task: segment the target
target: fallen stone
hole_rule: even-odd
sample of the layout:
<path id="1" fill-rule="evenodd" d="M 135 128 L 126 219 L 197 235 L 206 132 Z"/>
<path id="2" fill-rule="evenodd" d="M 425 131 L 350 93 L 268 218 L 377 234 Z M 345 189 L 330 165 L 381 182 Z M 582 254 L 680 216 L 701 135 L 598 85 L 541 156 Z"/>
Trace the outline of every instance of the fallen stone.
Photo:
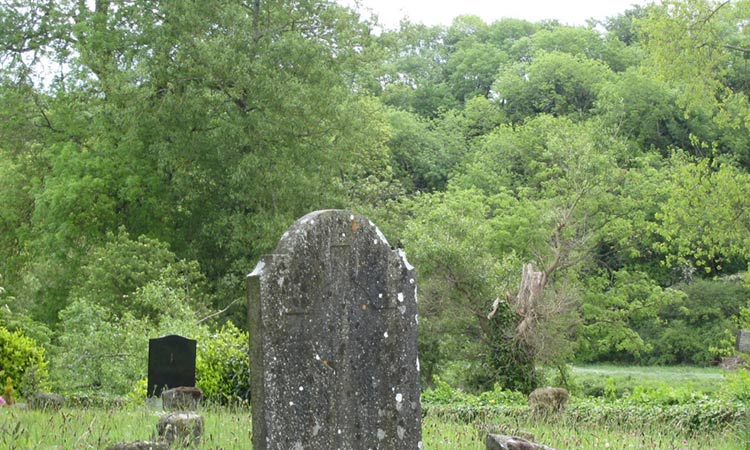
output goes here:
<path id="1" fill-rule="evenodd" d="M 199 404 L 203 396 L 201 389 L 194 387 L 179 387 L 163 391 L 161 395 L 163 407 L 165 411 L 196 411 Z"/>
<path id="2" fill-rule="evenodd" d="M 30 409 L 38 410 L 49 409 L 60 409 L 64 404 L 64 397 L 60 395 L 48 393 L 35 393 L 29 400 L 28 405 Z"/>
<path id="3" fill-rule="evenodd" d="M 138 441 L 134 442 L 124 443 L 119 443 L 107 446 L 105 450 L 169 450 L 169 444 L 162 442 Z"/>
<path id="4" fill-rule="evenodd" d="M 545 445 L 534 443 L 522 438 L 517 437 L 493 434 L 488 434 L 486 441 L 486 450 L 556 450 Z"/>
<path id="5" fill-rule="evenodd" d="M 203 433 L 204 423 L 203 417 L 193 412 L 181 412 L 167 415 L 161 418 L 157 426 L 157 433 L 160 441 L 164 441 L 171 446 L 176 443 L 177 445 L 186 446 L 195 445 L 199 443 Z"/>

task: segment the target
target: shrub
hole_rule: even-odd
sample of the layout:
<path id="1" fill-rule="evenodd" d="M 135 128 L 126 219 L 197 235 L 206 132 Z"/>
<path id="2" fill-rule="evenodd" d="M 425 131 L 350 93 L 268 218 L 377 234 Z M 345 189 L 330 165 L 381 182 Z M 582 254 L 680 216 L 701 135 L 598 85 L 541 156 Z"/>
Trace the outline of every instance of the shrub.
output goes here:
<path id="1" fill-rule="evenodd" d="M 20 331 L 11 332 L 4 327 L 0 327 L 0 380 L 6 380 L 10 378 L 12 386 L 16 387 L 21 396 L 26 397 L 38 388 L 39 383 L 44 382 L 47 377 L 47 363 L 44 350 L 36 341 L 26 336 Z"/>
<path id="2" fill-rule="evenodd" d="M 210 338 L 198 342 L 198 347 L 196 365 L 196 384 L 203 392 L 204 396 L 207 400 L 223 403 L 239 400 L 248 401 L 250 397 L 250 371 L 249 348 L 249 335 L 236 327 L 231 322 L 227 322 L 221 329 Z"/>

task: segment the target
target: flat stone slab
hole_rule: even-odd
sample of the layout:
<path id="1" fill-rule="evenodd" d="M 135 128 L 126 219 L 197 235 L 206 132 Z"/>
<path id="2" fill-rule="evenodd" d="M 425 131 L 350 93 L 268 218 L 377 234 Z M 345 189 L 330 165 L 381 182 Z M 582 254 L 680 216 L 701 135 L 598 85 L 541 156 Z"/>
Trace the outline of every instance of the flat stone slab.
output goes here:
<path id="1" fill-rule="evenodd" d="M 401 251 L 393 249 L 378 228 L 363 216 L 346 211 L 328 210 L 311 213 L 297 221 L 283 236 L 274 254 L 265 256 L 249 276 L 252 370 L 253 448 L 257 450 L 297 450 L 342 449 L 421 450 L 421 413 L 417 341 L 416 274 Z"/>
<path id="2" fill-rule="evenodd" d="M 486 450 L 556 450 L 545 445 L 534 443 L 522 438 L 518 437 L 494 434 L 488 434 L 486 441 Z"/>

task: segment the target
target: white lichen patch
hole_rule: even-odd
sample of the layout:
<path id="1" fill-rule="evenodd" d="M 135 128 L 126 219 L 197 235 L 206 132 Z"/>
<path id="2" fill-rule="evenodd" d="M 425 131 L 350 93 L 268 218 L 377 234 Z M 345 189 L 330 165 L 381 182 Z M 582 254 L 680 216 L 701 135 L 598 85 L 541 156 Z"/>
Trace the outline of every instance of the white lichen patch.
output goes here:
<path id="1" fill-rule="evenodd" d="M 389 246 L 389 244 L 384 234 L 380 231 L 378 227 L 374 226 L 374 225 L 371 221 L 370 223 L 375 229 L 375 231 L 381 243 L 382 243 Z"/>
<path id="2" fill-rule="evenodd" d="M 385 430 L 379 429 L 377 431 L 377 436 L 378 440 L 382 440 L 385 438 L 386 434 Z"/>
<path id="3" fill-rule="evenodd" d="M 256 265 L 255 269 L 247 276 L 251 277 L 260 276 L 258 275 L 262 274 L 265 267 L 265 262 L 261 259 Z"/>
<path id="4" fill-rule="evenodd" d="M 414 270 L 414 266 L 411 265 L 408 261 L 405 253 L 403 249 L 398 249 L 398 253 L 401 258 L 403 263 L 407 270 L 412 271 L 410 270 Z"/>
<path id="5" fill-rule="evenodd" d="M 397 428 L 397 434 L 399 438 L 399 439 L 403 440 L 405 434 L 405 430 L 403 427 L 399 426 Z"/>
<path id="6" fill-rule="evenodd" d="M 387 331 L 385 332 L 384 332 L 383 336 L 385 337 L 383 338 L 388 338 L 389 336 Z"/>
<path id="7" fill-rule="evenodd" d="M 402 306 L 404 305 L 400 306 L 399 305 L 398 309 L 401 314 L 401 315 L 405 315 L 406 311 L 406 306 Z"/>
<path id="8" fill-rule="evenodd" d="M 399 302 L 403 302 L 404 300 L 404 294 L 401 292 L 400 291 L 397 295 L 397 298 Z"/>

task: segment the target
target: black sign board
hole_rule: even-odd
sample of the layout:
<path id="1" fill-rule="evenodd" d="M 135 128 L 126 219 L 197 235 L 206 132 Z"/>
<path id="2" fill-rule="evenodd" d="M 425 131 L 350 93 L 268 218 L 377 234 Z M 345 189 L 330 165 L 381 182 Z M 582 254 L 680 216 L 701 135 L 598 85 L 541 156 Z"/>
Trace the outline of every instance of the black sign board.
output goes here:
<path id="1" fill-rule="evenodd" d="M 148 397 L 157 397 L 161 395 L 162 390 L 183 386 L 195 387 L 196 341 L 177 335 L 170 335 L 149 340 L 148 385 Z"/>

